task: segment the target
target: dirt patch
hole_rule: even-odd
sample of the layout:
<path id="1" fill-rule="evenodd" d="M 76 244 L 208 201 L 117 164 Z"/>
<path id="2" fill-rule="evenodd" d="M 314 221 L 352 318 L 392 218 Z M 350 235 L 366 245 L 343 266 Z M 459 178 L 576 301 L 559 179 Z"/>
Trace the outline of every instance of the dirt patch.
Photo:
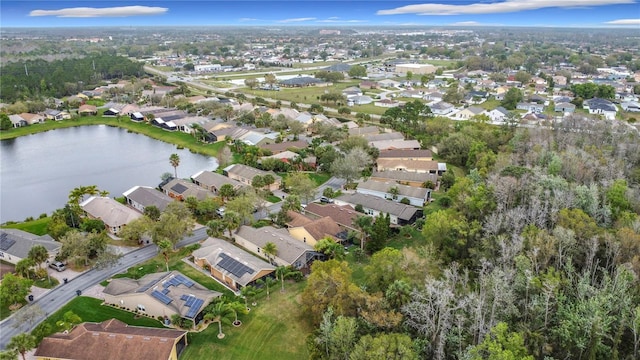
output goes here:
<path id="1" fill-rule="evenodd" d="M 2 279 L 3 278 L 5 274 L 14 272 L 15 268 L 14 264 L 0 263 L 0 279 Z"/>

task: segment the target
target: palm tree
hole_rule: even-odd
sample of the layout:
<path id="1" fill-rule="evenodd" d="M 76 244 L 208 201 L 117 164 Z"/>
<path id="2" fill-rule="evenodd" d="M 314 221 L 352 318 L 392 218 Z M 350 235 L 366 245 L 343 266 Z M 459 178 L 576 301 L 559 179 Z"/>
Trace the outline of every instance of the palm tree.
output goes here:
<path id="1" fill-rule="evenodd" d="M 232 211 L 226 211 L 223 217 L 223 222 L 225 226 L 229 232 L 229 237 L 233 239 L 233 232 L 232 234 L 233 229 L 237 229 L 240 225 L 242 221 L 242 220 L 241 216 L 237 213 Z"/>
<path id="2" fill-rule="evenodd" d="M 36 340 L 34 336 L 30 334 L 26 333 L 21 333 L 11 338 L 9 343 L 7 345 L 7 349 L 12 349 L 20 353 L 23 360 L 26 360 L 25 355 L 26 352 L 32 349 L 36 346 Z"/>
<path id="3" fill-rule="evenodd" d="M 44 246 L 40 245 L 35 245 L 29 250 L 28 254 L 28 258 L 32 260 L 36 264 L 39 269 L 41 268 L 41 264 L 46 261 L 49 257 L 49 254 L 47 250 Z"/>
<path id="4" fill-rule="evenodd" d="M 165 239 L 161 240 L 157 243 L 158 248 L 162 251 L 163 254 L 165 259 L 166 269 L 167 273 L 169 270 L 168 264 L 169 258 L 169 251 L 173 249 L 173 243 L 171 243 L 171 241 Z"/>
<path id="5" fill-rule="evenodd" d="M 245 314 L 248 312 L 247 307 L 240 302 L 236 301 L 235 301 L 228 304 L 229 309 L 233 312 L 235 316 L 235 320 L 233 321 L 233 325 L 235 326 L 239 326 L 243 323 L 238 319 L 238 313 Z"/>
<path id="6" fill-rule="evenodd" d="M 358 216 L 354 221 L 354 225 L 360 229 L 361 235 L 360 247 L 364 250 L 364 244 L 366 239 L 367 231 L 371 226 L 372 224 L 372 218 L 368 216 L 364 215 L 360 216 Z"/>
<path id="7" fill-rule="evenodd" d="M 224 338 L 225 334 L 222 333 L 222 329 L 221 325 L 223 321 L 228 321 L 230 316 L 232 312 L 228 304 L 223 301 L 219 301 L 208 305 L 205 309 L 205 314 L 203 319 L 207 321 L 217 322 L 219 326 L 219 332 L 217 337 L 220 339 Z"/>
<path id="8" fill-rule="evenodd" d="M 251 298 L 257 294 L 257 290 L 254 286 L 250 285 L 247 285 L 240 290 L 241 294 L 245 301 L 245 306 L 247 310 L 249 310 L 248 303 L 248 299 Z"/>
<path id="9" fill-rule="evenodd" d="M 264 245 L 263 250 L 264 254 L 268 256 L 267 257 L 270 263 L 273 263 L 272 258 L 276 256 L 278 251 L 276 245 L 272 242 L 268 242 Z"/>
<path id="10" fill-rule="evenodd" d="M 169 160 L 172 167 L 173 165 L 174 169 L 174 177 L 177 178 L 177 167 L 178 167 L 180 163 L 180 159 L 178 155 L 178 154 L 173 153 L 172 155 L 171 153 Z"/>
<path id="11" fill-rule="evenodd" d="M 284 279 L 290 277 L 294 276 L 297 274 L 301 274 L 301 272 L 289 266 L 280 266 L 276 268 L 276 277 L 281 279 L 281 292 L 285 293 L 284 284 Z"/>
<path id="12" fill-rule="evenodd" d="M 256 283 L 260 284 L 264 284 L 266 288 L 267 296 L 268 301 L 270 298 L 270 286 L 274 285 L 276 282 L 276 280 L 270 277 L 265 277 L 265 278 L 257 280 Z"/>
<path id="13" fill-rule="evenodd" d="M 396 280 L 386 289 L 385 296 L 389 304 L 394 308 L 400 308 L 409 301 L 411 297 L 411 293 L 412 289 L 410 284 L 403 280 Z"/>
<path id="14" fill-rule="evenodd" d="M 208 236 L 213 237 L 219 237 L 222 233 L 223 232 L 225 227 L 223 222 L 220 220 L 214 219 L 207 222 L 206 227 L 207 225 L 207 229 L 206 231 Z"/>

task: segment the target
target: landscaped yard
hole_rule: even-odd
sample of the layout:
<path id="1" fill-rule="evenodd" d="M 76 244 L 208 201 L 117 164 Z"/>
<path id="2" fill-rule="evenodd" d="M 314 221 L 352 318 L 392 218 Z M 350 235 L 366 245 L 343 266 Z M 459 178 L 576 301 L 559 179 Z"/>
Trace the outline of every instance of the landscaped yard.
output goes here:
<path id="1" fill-rule="evenodd" d="M 5 228 L 17 229 L 41 236 L 47 234 L 47 226 L 51 219 L 50 217 L 44 217 L 36 220 L 18 223 L 12 223 L 1 226 Z"/>
<path id="2" fill-rule="evenodd" d="M 236 328 L 229 324 L 223 324 L 223 332 L 226 336 L 222 339 L 217 339 L 218 328 L 217 324 L 212 324 L 205 330 L 199 333 L 190 333 L 188 339 L 189 343 L 180 358 L 186 360 L 211 359 L 224 360 L 228 359 L 253 360 L 307 359 L 308 355 L 306 343 L 306 339 L 312 330 L 303 314 L 299 300 L 299 296 L 306 283 L 302 282 L 285 284 L 286 292 L 280 294 L 279 285 L 271 291 L 271 299 L 267 300 L 264 292 L 257 298 L 258 306 L 252 306 L 249 314 L 241 316 L 242 326 Z"/>
<path id="3" fill-rule="evenodd" d="M 325 87 L 312 86 L 299 88 L 283 88 L 279 91 L 270 91 L 255 89 L 242 88 L 237 90 L 239 91 L 259 97 L 268 98 L 276 100 L 290 101 L 298 103 L 313 104 L 315 103 L 328 106 L 334 106 L 332 102 L 328 104 L 320 101 L 319 97 L 325 93 L 325 91 L 332 92 L 340 92 L 347 87 L 359 85 L 359 81 L 345 81 L 343 82 L 335 83 L 333 86 Z"/>

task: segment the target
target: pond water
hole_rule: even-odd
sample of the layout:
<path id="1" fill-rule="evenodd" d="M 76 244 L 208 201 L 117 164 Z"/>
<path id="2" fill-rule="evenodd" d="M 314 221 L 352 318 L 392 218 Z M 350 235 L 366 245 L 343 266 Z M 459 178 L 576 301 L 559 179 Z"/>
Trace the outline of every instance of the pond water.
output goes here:
<path id="1" fill-rule="evenodd" d="M 128 132 L 123 129 L 100 125 L 61 129 L 0 141 L 0 224 L 9 221 L 21 221 L 30 216 L 35 218 L 44 213 L 50 214 L 56 209 L 64 207 L 70 191 L 79 186 L 97 185 L 99 189 L 108 191 L 110 197 L 121 197 L 123 192 L 136 185 L 156 187 L 161 181 L 161 174 L 168 172 L 173 174 L 174 170 L 169 161 L 170 154 L 175 153 L 181 158 L 176 174 L 181 178 L 187 178 L 201 170 L 214 170 L 218 166 L 216 158 L 191 153 L 188 149 L 179 150 L 175 145 L 155 140 L 143 135 Z"/>

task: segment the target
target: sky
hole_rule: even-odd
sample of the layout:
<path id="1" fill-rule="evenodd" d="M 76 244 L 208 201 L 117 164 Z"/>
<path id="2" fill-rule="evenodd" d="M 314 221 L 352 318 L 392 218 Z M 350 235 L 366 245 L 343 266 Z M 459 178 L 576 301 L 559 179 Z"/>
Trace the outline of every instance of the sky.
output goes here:
<path id="1" fill-rule="evenodd" d="M 640 30 L 640 0 L 430 0 L 424 1 L 382 0 L 344 0 L 338 1 L 304 0 L 275 1 L 263 0 L 209 0 L 187 1 L 165 0 L 148 1 L 124 0 L 112 1 L 106 0 L 60 1 L 3 0 L 0 3 L 0 27 L 74 27 L 97 26 L 264 26 L 277 27 L 296 26 L 333 27 L 422 25 L 427 26 L 511 26 L 560 27 L 622 27 Z"/>

